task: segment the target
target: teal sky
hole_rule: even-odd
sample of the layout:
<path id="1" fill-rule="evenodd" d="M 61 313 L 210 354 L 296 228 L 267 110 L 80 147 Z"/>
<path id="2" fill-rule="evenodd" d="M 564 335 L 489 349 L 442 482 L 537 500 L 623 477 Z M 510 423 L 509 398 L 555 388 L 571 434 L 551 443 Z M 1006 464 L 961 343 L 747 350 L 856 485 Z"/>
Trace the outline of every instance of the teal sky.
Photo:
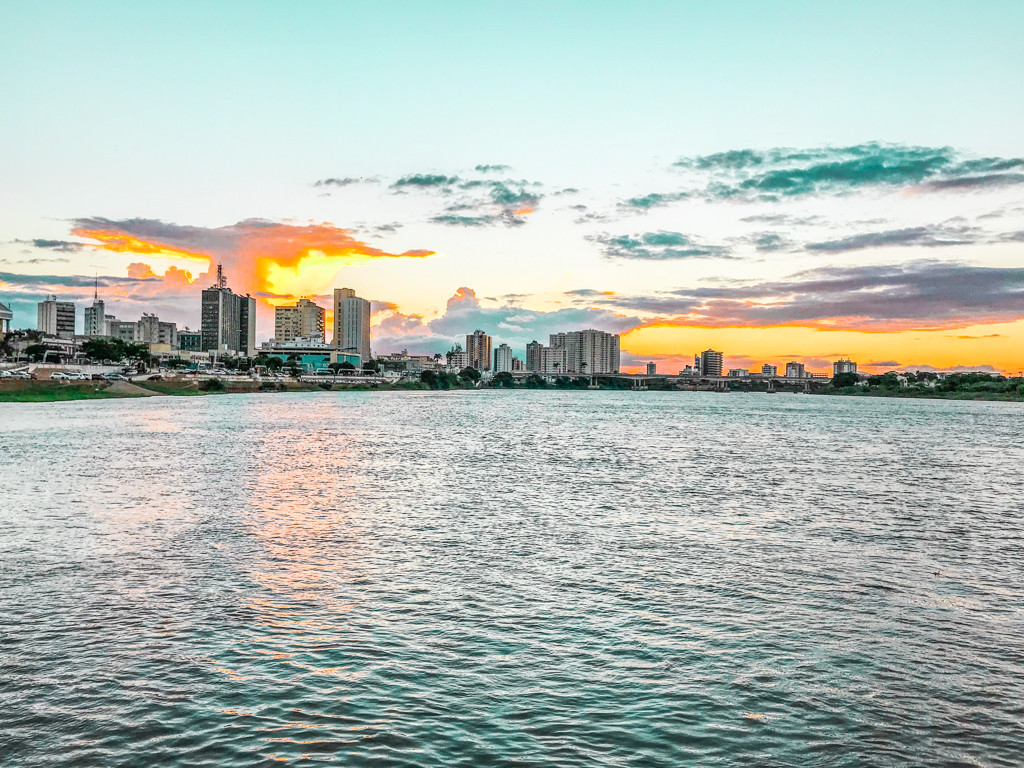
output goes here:
<path id="1" fill-rule="evenodd" d="M 593 227 L 555 216 L 554 190 L 579 189 L 591 213 L 625 197 L 672 191 L 681 182 L 676 160 L 750 148 L 886 145 L 952 149 L 959 159 L 1023 156 L 1024 2 L 577 2 L 494 4 L 474 2 L 270 3 L 8 2 L 0 7 L 0 274 L 122 275 L 129 260 L 91 249 L 62 261 L 24 258 L 33 239 L 69 239 L 73 221 L 93 216 L 120 222 L 140 218 L 213 229 L 256 218 L 280 222 L 329 221 L 386 252 L 433 251 L 425 266 L 358 267 L 348 270 L 362 292 L 429 319 L 460 285 L 502 304 L 504 294 L 532 294 L 524 303 L 535 311 L 554 311 L 566 291 L 589 289 L 649 294 L 722 276 L 776 278 L 810 268 L 803 252 L 766 264 L 661 263 L 616 267 L 596 244 L 616 236 L 668 231 L 720 241 L 734 235 L 728 207 L 681 207 L 671 216 L 617 222 L 607 214 Z M 544 199 L 527 227 L 467 230 L 437 225 L 437 210 L 386 191 L 396 179 L 421 172 L 466 176 L 478 164 L 508 164 L 511 178 L 544 185 Z M 887 223 L 889 231 L 1010 209 L 1022 195 L 1003 186 L 989 198 L 943 196 L 929 222 L 925 205 Z M 868 195 L 837 205 L 816 193 L 787 211 L 811 210 L 839 220 L 833 238 L 860 234 L 860 224 L 890 209 Z M 1008 266 L 1021 255 L 1004 247 L 982 252 L 974 242 L 971 250 L 942 253 L 963 263 Z M 337 189 L 329 199 L 313 183 L 331 178 L 378 178 L 374 193 Z M 900 264 L 937 257 L 931 250 L 899 253 Z M 402 225 L 397 234 L 369 231 L 389 222 Z M 1017 222 L 992 235 L 1006 243 Z M 858 253 L 858 263 L 875 264 L 874 253 Z M 0 302 L 13 292 L 0 276 Z"/>

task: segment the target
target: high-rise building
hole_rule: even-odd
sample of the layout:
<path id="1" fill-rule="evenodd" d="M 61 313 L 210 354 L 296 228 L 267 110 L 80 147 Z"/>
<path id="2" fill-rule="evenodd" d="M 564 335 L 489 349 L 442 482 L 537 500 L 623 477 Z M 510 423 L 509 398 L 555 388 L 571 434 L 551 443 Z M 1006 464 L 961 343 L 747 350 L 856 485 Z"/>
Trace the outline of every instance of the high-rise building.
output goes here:
<path id="1" fill-rule="evenodd" d="M 534 340 L 527 344 L 526 349 L 525 367 L 528 371 L 539 374 L 541 371 L 540 361 L 542 351 L 545 347 L 539 342 Z"/>
<path id="2" fill-rule="evenodd" d="M 478 329 L 466 336 L 466 351 L 469 357 L 469 365 L 479 371 L 491 370 L 492 342 L 492 338 L 483 331 Z"/>
<path id="3" fill-rule="evenodd" d="M 76 312 L 74 303 L 58 301 L 55 295 L 37 304 L 37 330 L 47 335 L 68 338 L 74 337 L 75 331 L 75 316 Z"/>
<path id="4" fill-rule="evenodd" d="M 565 365 L 564 372 L 578 374 L 601 374 L 618 373 L 620 361 L 619 336 L 592 329 L 578 331 L 550 334 L 548 345 L 552 348 L 561 348 L 565 350 Z"/>
<path id="5" fill-rule="evenodd" d="M 777 377 L 777 366 L 770 364 L 763 364 L 761 370 L 761 374 L 764 376 L 773 377 Z"/>
<path id="6" fill-rule="evenodd" d="M 795 362 L 789 362 L 786 364 L 785 375 L 786 378 L 805 378 L 806 376 L 805 368 L 804 364 Z"/>
<path id="7" fill-rule="evenodd" d="M 494 350 L 494 363 L 493 370 L 497 373 L 513 371 L 513 359 L 511 347 L 507 344 L 502 343 Z"/>
<path id="8" fill-rule="evenodd" d="M 657 375 L 657 366 L 656 362 L 652 361 L 647 363 L 646 367 L 646 371 L 647 375 Z"/>
<path id="9" fill-rule="evenodd" d="M 217 284 L 202 291 L 202 310 L 201 327 L 203 351 L 240 354 L 250 356 L 255 353 L 255 298 L 235 294 L 228 288 L 220 265 L 218 265 Z"/>
<path id="10" fill-rule="evenodd" d="M 512 372 L 520 372 L 525 370 L 523 360 L 517 357 L 512 357 Z"/>
<path id="11" fill-rule="evenodd" d="M 100 337 L 109 335 L 109 331 L 107 323 L 107 316 L 105 312 L 105 303 L 98 299 L 98 279 L 94 287 L 94 300 L 91 307 L 84 308 L 84 335 L 91 337 Z"/>
<path id="12" fill-rule="evenodd" d="M 150 344 L 164 344 L 174 348 L 178 347 L 177 328 L 176 323 L 166 322 L 161 322 L 155 314 L 144 313 L 136 325 L 135 341 Z"/>
<path id="13" fill-rule="evenodd" d="M 353 289 L 342 288 L 334 290 L 334 329 L 333 346 L 340 351 L 352 354 L 358 354 L 364 363 L 371 360 L 370 337 L 370 302 L 356 296 Z"/>
<path id="14" fill-rule="evenodd" d="M 708 349 L 695 357 L 695 368 L 699 370 L 700 375 L 706 377 L 721 377 L 723 369 L 723 353 L 714 350 Z"/>
<path id="15" fill-rule="evenodd" d="M 274 338 L 277 343 L 290 342 L 300 337 L 323 341 L 325 336 L 325 309 L 306 298 L 302 298 L 292 305 L 279 306 L 275 308 L 275 327 Z"/>
<path id="16" fill-rule="evenodd" d="M 11 331 L 10 324 L 13 319 L 13 313 L 8 307 L 1 303 L 0 304 L 0 334 L 6 334 Z"/>
<path id="17" fill-rule="evenodd" d="M 841 359 L 833 363 L 833 376 L 850 373 L 857 374 L 857 363 L 854 362 L 848 359 Z"/>

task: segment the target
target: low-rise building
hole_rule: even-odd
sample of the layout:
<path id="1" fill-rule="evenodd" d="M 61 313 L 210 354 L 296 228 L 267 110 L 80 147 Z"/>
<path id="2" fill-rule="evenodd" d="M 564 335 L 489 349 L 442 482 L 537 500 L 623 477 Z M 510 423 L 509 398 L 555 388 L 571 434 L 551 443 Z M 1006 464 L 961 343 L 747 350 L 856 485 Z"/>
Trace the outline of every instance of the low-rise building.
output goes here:
<path id="1" fill-rule="evenodd" d="M 763 364 L 761 370 L 762 376 L 771 377 L 776 377 L 778 374 L 776 365 L 768 364 Z"/>
<path id="2" fill-rule="evenodd" d="M 850 373 L 857 374 L 857 364 L 849 359 L 841 359 L 833 362 L 833 376 Z"/>
<path id="3" fill-rule="evenodd" d="M 748 369 L 742 368 L 737 368 L 733 369 L 729 369 L 728 373 L 728 377 L 736 378 L 743 377 L 748 377 L 750 374 Z"/>

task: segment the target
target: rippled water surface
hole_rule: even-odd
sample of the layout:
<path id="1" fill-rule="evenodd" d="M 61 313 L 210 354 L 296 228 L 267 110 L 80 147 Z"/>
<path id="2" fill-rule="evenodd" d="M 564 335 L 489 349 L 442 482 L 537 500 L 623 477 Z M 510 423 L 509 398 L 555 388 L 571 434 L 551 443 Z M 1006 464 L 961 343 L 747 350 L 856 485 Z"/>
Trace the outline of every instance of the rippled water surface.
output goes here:
<path id="1" fill-rule="evenodd" d="M 0 765 L 251 766 L 272 763 L 392 766 L 1018 766 L 1024 763 L 1024 406 L 1017 404 L 694 393 L 449 392 L 277 394 L 45 404 L 0 404 Z"/>

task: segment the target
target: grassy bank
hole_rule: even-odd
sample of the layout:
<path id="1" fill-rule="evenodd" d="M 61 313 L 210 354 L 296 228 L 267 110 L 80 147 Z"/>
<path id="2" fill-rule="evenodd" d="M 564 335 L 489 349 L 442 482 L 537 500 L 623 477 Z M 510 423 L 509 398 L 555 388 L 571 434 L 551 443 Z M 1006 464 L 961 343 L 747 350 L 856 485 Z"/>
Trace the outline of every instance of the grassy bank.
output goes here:
<path id="1" fill-rule="evenodd" d="M 16 380 L 2 380 L 0 384 L 0 402 L 50 402 L 76 400 L 109 399 L 144 396 L 116 388 L 112 389 L 110 382 L 70 382 L 66 383 L 46 381 Z"/>

